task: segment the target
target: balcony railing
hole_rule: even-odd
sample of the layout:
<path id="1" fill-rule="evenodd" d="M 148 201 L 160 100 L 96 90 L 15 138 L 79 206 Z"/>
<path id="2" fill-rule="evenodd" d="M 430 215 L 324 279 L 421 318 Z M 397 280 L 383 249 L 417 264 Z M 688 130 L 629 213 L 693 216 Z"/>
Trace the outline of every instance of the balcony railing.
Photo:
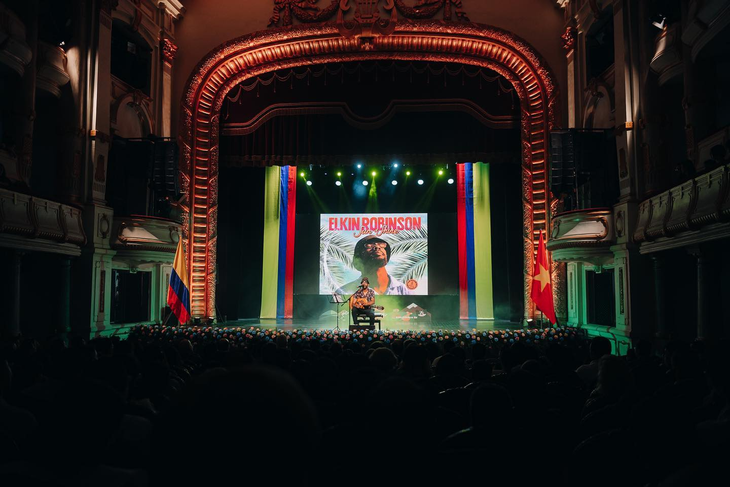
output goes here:
<path id="1" fill-rule="evenodd" d="M 83 228 L 81 209 L 56 202 L 0 188 L 0 236 L 7 235 L 26 237 L 81 246 L 85 244 L 86 238 Z M 18 248 L 28 241 L 17 241 Z"/>
<path id="2" fill-rule="evenodd" d="M 552 250 L 572 246 L 601 246 L 610 245 L 614 242 L 613 219 L 612 211 L 607 208 L 599 208 L 571 211 L 556 215 L 552 220 L 552 230 L 547 249 Z"/>
<path id="3" fill-rule="evenodd" d="M 681 26 L 678 22 L 669 26 L 659 33 L 655 41 L 655 52 L 650 64 L 651 69 L 659 75 L 659 83 L 662 85 L 672 78 L 682 74 L 683 70 L 683 64 L 680 38 L 681 34 Z"/>
<path id="4" fill-rule="evenodd" d="M 70 78 L 66 70 L 66 54 L 62 49 L 39 41 L 38 46 L 37 88 L 45 91 L 60 99 L 61 94 L 61 87 L 69 82 Z"/>
<path id="5" fill-rule="evenodd" d="M 133 215 L 134 216 L 115 217 L 113 221 L 112 230 L 111 246 L 117 250 L 130 250 L 168 252 L 173 253 L 176 249 L 178 240 L 181 233 L 180 224 L 171 220 L 147 216 Z"/>
<path id="6" fill-rule="evenodd" d="M 650 241 L 662 237 L 671 237 L 683 232 L 725 221 L 730 215 L 730 165 L 726 165 L 698 176 L 644 201 L 639 206 L 639 217 L 637 227 L 634 233 L 634 240 L 638 242 Z"/>

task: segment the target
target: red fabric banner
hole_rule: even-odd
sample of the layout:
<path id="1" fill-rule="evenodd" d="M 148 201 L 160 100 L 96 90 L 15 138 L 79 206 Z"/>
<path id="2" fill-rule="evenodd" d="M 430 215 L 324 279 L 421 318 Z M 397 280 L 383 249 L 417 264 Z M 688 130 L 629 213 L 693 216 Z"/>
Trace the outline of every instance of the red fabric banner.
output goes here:
<path id="1" fill-rule="evenodd" d="M 466 206 L 465 169 L 463 164 L 456 164 L 457 172 L 457 218 L 458 252 L 459 282 L 460 310 L 460 319 L 469 319 L 468 292 L 467 243 Z"/>
<path id="2" fill-rule="evenodd" d="M 290 320 L 293 316 L 293 291 L 294 269 L 295 232 L 296 226 L 296 200 L 297 170 L 297 166 L 289 166 L 288 189 L 287 222 L 286 255 L 284 306 L 284 317 Z"/>

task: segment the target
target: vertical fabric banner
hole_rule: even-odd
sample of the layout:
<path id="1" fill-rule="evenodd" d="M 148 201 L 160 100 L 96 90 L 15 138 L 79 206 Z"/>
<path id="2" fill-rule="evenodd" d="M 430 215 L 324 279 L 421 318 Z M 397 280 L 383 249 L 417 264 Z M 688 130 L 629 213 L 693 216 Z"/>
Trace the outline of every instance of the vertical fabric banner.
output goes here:
<path id="1" fill-rule="evenodd" d="M 279 167 L 274 166 L 265 168 L 264 219 L 262 285 L 262 293 L 260 318 L 273 319 L 277 316 L 278 279 L 279 254 L 280 208 L 280 196 L 281 172 Z"/>
<path id="2" fill-rule="evenodd" d="M 296 166 L 288 166 L 288 171 L 289 175 L 288 182 L 287 227 L 287 233 L 285 287 L 285 312 L 284 317 L 290 320 L 293 316 L 294 252 L 296 223 L 296 196 L 297 170 Z"/>
<path id="3" fill-rule="evenodd" d="M 492 284 L 491 225 L 491 213 L 489 183 L 489 166 L 481 163 L 457 164 L 457 214 L 460 304 L 460 319 L 494 319 Z"/>
<path id="4" fill-rule="evenodd" d="M 465 212 L 466 234 L 467 283 L 468 296 L 467 300 L 468 306 L 468 314 L 469 318 L 476 318 L 475 274 L 474 261 L 475 248 L 474 243 L 474 228 L 473 167 L 471 163 L 464 163 L 465 181 Z"/>
<path id="5" fill-rule="evenodd" d="M 260 317 L 267 319 L 291 319 L 293 315 L 293 287 L 296 201 L 296 166 L 266 167 L 265 181 L 263 263 L 262 282 L 262 296 Z"/>
<path id="6" fill-rule="evenodd" d="M 466 223 L 466 206 L 465 183 L 465 171 L 464 164 L 456 164 L 457 170 L 457 226 L 458 248 L 459 286 L 460 310 L 460 319 L 469 319 L 468 304 L 468 281 L 467 264 Z"/>
<path id="7" fill-rule="evenodd" d="M 296 192 L 296 166 L 281 166 L 280 172 L 279 225 L 278 260 L 277 307 L 277 318 L 291 319 L 293 314 L 293 272 L 295 229 Z"/>
<path id="8" fill-rule="evenodd" d="M 476 163 L 473 166 L 473 193 L 474 215 L 474 243 L 475 253 L 474 258 L 476 315 L 477 319 L 494 319 L 493 286 L 491 214 L 490 191 L 490 164 Z"/>

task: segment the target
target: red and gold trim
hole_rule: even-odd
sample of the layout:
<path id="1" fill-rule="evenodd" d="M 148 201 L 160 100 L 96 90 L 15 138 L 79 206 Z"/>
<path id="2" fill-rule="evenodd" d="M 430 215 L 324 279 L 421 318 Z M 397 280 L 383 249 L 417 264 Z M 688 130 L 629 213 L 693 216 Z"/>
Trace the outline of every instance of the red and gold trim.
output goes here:
<path id="1" fill-rule="evenodd" d="M 555 106 L 558 88 L 547 65 L 532 47 L 515 35 L 492 26 L 432 21 L 414 21 L 397 25 L 392 35 L 365 39 L 342 37 L 336 25 L 325 24 L 300 26 L 289 29 L 273 29 L 252 34 L 230 41 L 211 52 L 196 68 L 189 79 L 183 96 L 180 127 L 182 189 L 188 193 L 189 209 L 183 226 L 188 244 L 192 316 L 203 318 L 213 317 L 215 308 L 215 273 L 217 226 L 218 152 L 219 112 L 228 92 L 242 82 L 271 71 L 315 64 L 375 60 L 431 61 L 464 64 L 487 68 L 499 73 L 513 85 L 521 100 L 522 116 L 523 217 L 525 316 L 532 317 L 534 310 L 530 298 L 534 253 L 537 247 L 539 232 L 547 228 L 546 166 L 549 132 L 556 120 Z"/>

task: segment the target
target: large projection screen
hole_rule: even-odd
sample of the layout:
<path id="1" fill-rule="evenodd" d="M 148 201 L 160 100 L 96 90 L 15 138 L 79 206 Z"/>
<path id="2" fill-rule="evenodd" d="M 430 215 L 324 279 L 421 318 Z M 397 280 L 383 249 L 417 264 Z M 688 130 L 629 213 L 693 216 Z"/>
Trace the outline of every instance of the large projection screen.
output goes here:
<path id="1" fill-rule="evenodd" d="M 356 290 L 362 277 L 368 277 L 372 288 L 382 295 L 428 295 L 428 234 L 427 213 L 390 213 L 364 214 L 320 214 L 320 263 L 319 294 L 339 293 L 350 294 Z"/>

